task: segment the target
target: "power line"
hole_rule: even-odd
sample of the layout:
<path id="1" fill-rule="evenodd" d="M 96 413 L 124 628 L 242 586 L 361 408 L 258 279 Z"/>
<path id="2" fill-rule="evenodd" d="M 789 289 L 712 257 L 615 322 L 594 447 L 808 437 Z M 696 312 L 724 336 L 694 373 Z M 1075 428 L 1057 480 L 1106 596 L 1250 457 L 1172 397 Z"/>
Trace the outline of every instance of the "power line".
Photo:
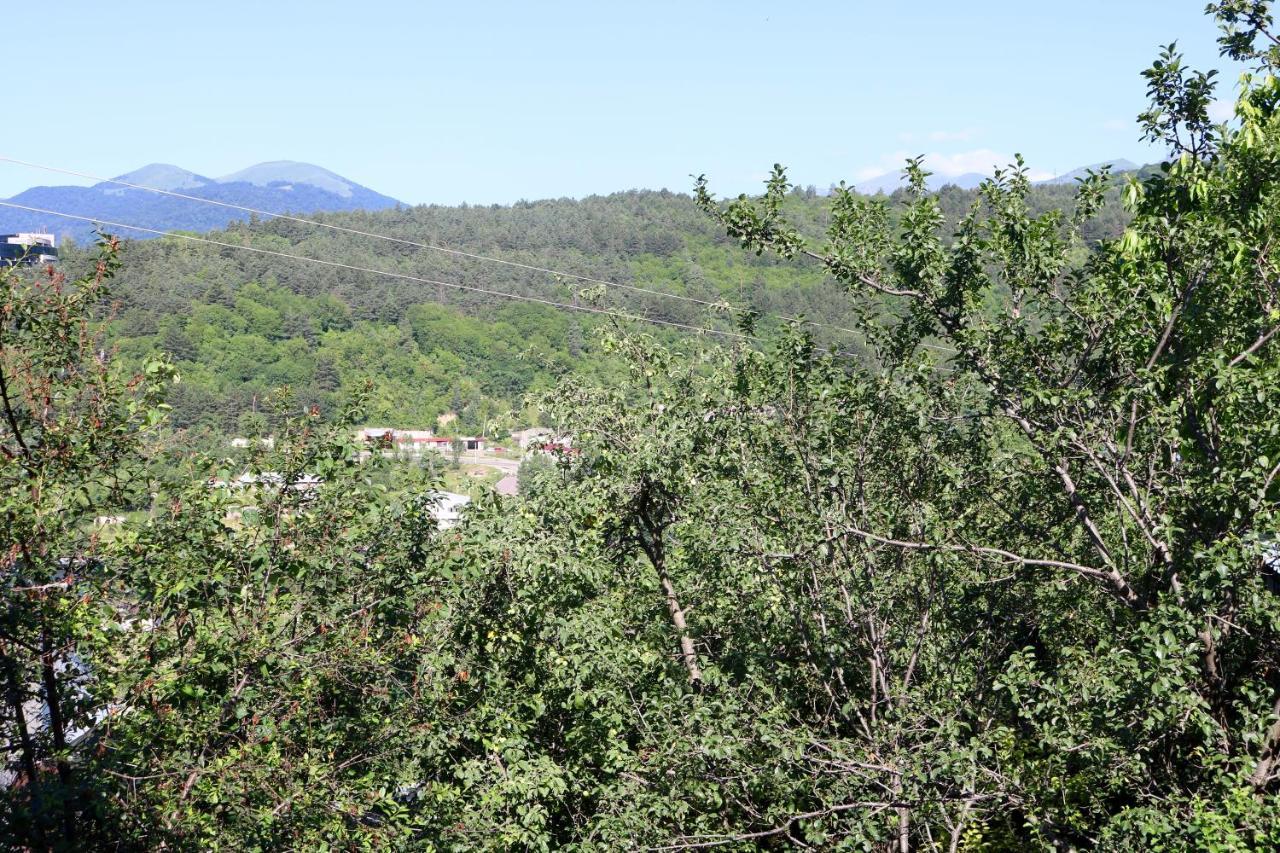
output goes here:
<path id="1" fill-rule="evenodd" d="M 743 340 L 764 344 L 765 340 L 755 335 L 716 329 L 637 315 L 608 309 L 584 306 L 449 282 L 385 270 L 365 267 L 262 248 L 225 242 L 174 231 L 167 231 L 31 206 L 0 200 L 0 206 L 118 228 L 124 228 L 150 234 L 263 255 L 313 263 L 332 268 L 337 268 L 515 300 L 529 302 L 567 310 L 596 314 Z M 832 350 L 832 354 L 856 360 L 859 354 L 845 350 Z M 922 343 L 922 347 L 953 353 L 958 351 Z M 942 372 L 953 373 L 952 369 L 939 367 Z"/>
<path id="2" fill-rule="evenodd" d="M 113 178 L 105 178 L 74 170 L 45 165 L 0 155 L 0 161 L 22 166 L 126 187 L 166 196 L 284 220 L 350 234 L 518 268 L 641 293 L 661 298 L 675 299 L 714 308 L 728 307 L 726 302 L 713 301 L 636 286 L 470 252 L 434 244 L 420 242 L 362 230 L 283 213 L 273 212 L 236 204 L 133 183 Z M 858 335 L 856 330 L 779 314 L 764 314 L 784 321 Z"/>
<path id="3" fill-rule="evenodd" d="M 237 244 L 177 232 L 161 230 L 19 204 L 9 201 L 0 201 L 1 206 L 118 228 L 122 228 L 226 248 L 246 251 L 262 255 L 298 260 L 330 267 L 383 276 L 521 301 L 526 301 L 563 309 L 604 315 L 762 343 L 763 339 L 757 336 L 647 317 L 607 309 L 562 303 L 537 297 L 514 294 L 390 271 L 364 267 L 284 252 Z"/>

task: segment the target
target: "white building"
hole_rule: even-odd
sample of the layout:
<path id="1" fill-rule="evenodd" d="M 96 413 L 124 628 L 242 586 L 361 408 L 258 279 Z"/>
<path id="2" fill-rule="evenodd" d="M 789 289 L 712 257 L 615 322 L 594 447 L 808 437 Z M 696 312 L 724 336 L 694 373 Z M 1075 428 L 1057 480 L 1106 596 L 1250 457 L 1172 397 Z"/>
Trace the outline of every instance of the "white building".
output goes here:
<path id="1" fill-rule="evenodd" d="M 468 496 L 448 492 L 433 492 L 434 503 L 430 513 L 435 520 L 440 530 L 445 530 L 457 525 L 461 519 L 463 509 L 472 501 Z"/>
<path id="2" fill-rule="evenodd" d="M 521 450 L 527 450 L 532 445 L 539 445 L 552 439 L 555 431 L 544 427 L 531 427 L 525 429 L 513 431 L 511 436 L 518 444 Z"/>
<path id="3" fill-rule="evenodd" d="M 364 427 L 355 432 L 356 441 L 364 444 L 370 448 L 380 450 L 384 456 L 390 457 L 397 453 L 404 455 L 421 456 L 425 451 L 438 448 L 439 440 L 431 429 L 399 429 L 387 427 Z"/>
<path id="4" fill-rule="evenodd" d="M 55 235 L 36 233 L 0 234 L 0 264 L 6 265 L 25 264 L 44 264 L 56 262 L 58 258 Z"/>

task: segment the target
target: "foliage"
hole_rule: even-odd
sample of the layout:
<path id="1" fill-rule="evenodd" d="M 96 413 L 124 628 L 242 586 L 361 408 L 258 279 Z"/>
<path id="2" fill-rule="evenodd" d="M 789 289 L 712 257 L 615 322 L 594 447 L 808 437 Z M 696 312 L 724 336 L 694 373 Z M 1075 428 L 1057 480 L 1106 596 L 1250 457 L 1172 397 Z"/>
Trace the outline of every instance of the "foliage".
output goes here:
<path id="1" fill-rule="evenodd" d="M 1280 846 L 1280 591 L 1276 570 L 1280 459 L 1280 306 L 1274 248 L 1280 209 L 1280 98 L 1266 2 L 1215 4 L 1227 54 L 1255 62 L 1228 125 L 1205 123 L 1215 79 L 1184 70 L 1171 50 L 1151 69 L 1145 131 L 1171 146 L 1169 163 L 1123 184 L 1128 223 L 1117 239 L 1096 241 L 1089 222 L 1107 213 L 1108 174 L 1081 181 L 1071 210 L 1039 209 L 1021 161 L 987 181 L 954 219 L 913 160 L 902 196 L 868 198 L 840 189 L 820 217 L 775 168 L 763 198 L 717 202 L 700 178 L 694 198 L 720 229 L 767 264 L 819 270 L 859 298 L 850 316 L 865 350 L 854 356 L 825 347 L 800 324 L 770 331 L 767 347 L 601 328 L 580 345 L 614 367 L 607 378 L 570 370 L 534 401 L 540 419 L 568 438 L 518 500 L 476 499 L 457 528 L 436 530 L 431 480 L 392 479 L 345 438 L 357 406 L 331 419 L 287 394 L 265 395 L 261 410 L 277 440 L 235 464 L 139 440 L 162 419 L 158 395 L 172 374 L 159 362 L 130 382 L 93 338 L 90 316 L 115 261 L 109 251 L 82 283 L 8 271 L 3 343 L 3 499 L 14 541 L 6 556 L 6 734 L 19 746 L 4 803 L 14 847 L 240 849 L 591 849 L 803 846 L 842 850 L 1270 850 Z M 218 324 L 283 337 L 290 304 L 314 319 L 325 296 L 280 283 L 210 289 L 181 331 L 163 338 L 176 356 Z M 460 354 L 487 341 L 437 306 L 419 305 L 384 343 L 447 337 Z M 27 699 L 66 711 L 43 728 L 19 725 Z M 90 515 L 131 511 L 109 536 L 94 534 Z"/>
<path id="2" fill-rule="evenodd" d="M 557 472 L 557 467 L 551 456 L 545 453 L 535 452 L 526 455 L 521 462 L 517 473 L 519 493 L 523 495 L 530 496 L 539 491 L 554 484 L 554 478 Z"/>
<path id="3" fill-rule="evenodd" d="M 98 559 L 101 537 L 96 521 L 146 502 L 137 450 L 140 436 L 155 429 L 165 416 L 161 397 L 170 374 L 164 363 L 150 361 L 136 377 L 123 376 L 104 352 L 90 320 L 117 265 L 113 246 L 99 255 L 89 276 L 70 283 L 52 267 L 25 275 L 0 268 L 0 504 L 5 530 L 0 566 L 3 577 L 4 614 L 0 623 L 0 663 L 4 694 L 3 725 L 9 760 L 2 818 L 14 836 L 43 846 L 74 846 L 82 836 L 81 821 L 92 808 L 88 798 L 93 776 L 73 764 L 73 750 L 100 720 L 101 699 L 84 670 L 81 642 L 94 643 L 115 618 L 115 586 Z"/>
<path id="4" fill-rule="evenodd" d="M 569 373 L 607 383 L 619 376 L 619 367 L 591 344 L 604 318 L 475 293 L 230 250 L 213 250 L 177 237 L 126 244 L 127 264 L 116 286 L 111 341 L 132 364 L 163 353 L 183 370 L 184 381 L 170 396 L 175 427 L 234 433 L 240 415 L 276 386 L 290 385 L 305 405 L 318 405 L 327 419 L 367 380 L 375 383 L 367 414 L 375 422 L 401 426 L 431 426 L 445 411 L 459 414 L 458 431 L 477 432 L 518 407 L 524 396 L 544 392 Z M 282 220 L 238 224 L 213 237 L 226 242 L 558 302 L 623 311 L 667 321 L 734 331 L 727 304 L 760 314 L 756 328 L 765 333 L 777 328 L 779 313 L 839 327 L 814 329 L 820 341 L 860 353 L 862 335 L 848 332 L 857 313 L 887 310 L 882 304 L 849 299 L 816 262 L 802 266 L 742 254 L 704 218 L 689 196 L 662 192 L 632 192 L 585 199 L 521 203 L 508 207 L 425 207 L 320 216 L 324 223 L 445 246 L 621 283 L 604 289 L 597 307 L 588 300 L 589 282 L 557 278 L 524 268 L 391 244 Z M 819 234 L 831 215 L 832 199 L 794 190 L 780 203 L 806 233 Z M 1124 218 L 1114 190 L 1099 217 L 1084 225 L 1086 240 L 1118 235 Z M 976 193 L 947 186 L 936 197 L 949 222 L 959 218 Z M 1069 200 L 1070 187 L 1035 187 L 1028 202 L 1038 210 Z M 890 211 L 901 210 L 906 194 L 885 198 Z M 75 249 L 63 251 L 69 267 L 81 262 Z M 680 339 L 673 330 L 658 334 L 669 343 Z"/>

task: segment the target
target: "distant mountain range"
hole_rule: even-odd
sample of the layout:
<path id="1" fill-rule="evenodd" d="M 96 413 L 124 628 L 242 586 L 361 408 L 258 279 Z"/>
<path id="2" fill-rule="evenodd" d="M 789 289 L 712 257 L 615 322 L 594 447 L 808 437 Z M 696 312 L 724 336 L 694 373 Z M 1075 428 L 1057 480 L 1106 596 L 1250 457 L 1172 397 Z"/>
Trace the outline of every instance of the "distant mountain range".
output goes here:
<path id="1" fill-rule="evenodd" d="M 1046 185 L 1069 184 L 1085 177 L 1088 171 L 1097 171 L 1106 166 L 1110 166 L 1112 174 L 1118 174 L 1124 172 L 1138 171 L 1142 167 L 1126 159 L 1118 159 L 1085 166 L 1037 183 Z"/>
<path id="2" fill-rule="evenodd" d="M 152 163 L 113 179 L 122 182 L 272 212 L 302 214 L 333 211 L 374 210 L 394 207 L 402 203 L 316 165 L 292 161 L 263 162 L 218 178 L 210 178 L 171 164 Z M 70 186 L 35 186 L 6 200 L 19 204 L 159 230 L 211 231 L 249 216 L 241 211 L 104 182 L 88 187 Z M 94 225 L 51 215 L 0 207 L 0 233 L 36 231 L 84 242 L 94 240 Z M 1072 183 L 1090 170 L 1110 165 L 1114 173 L 1138 170 L 1140 166 L 1122 159 L 1082 167 L 1036 183 L 1048 185 Z M 854 188 L 863 194 L 891 193 L 903 186 L 902 172 L 894 171 L 857 183 Z M 950 185 L 973 190 L 990 175 L 973 172 L 955 176 L 931 175 L 927 184 L 932 191 Z M 125 237 L 140 238 L 155 236 L 142 232 L 107 227 Z"/>
<path id="3" fill-rule="evenodd" d="M 1139 170 L 1139 165 L 1124 159 L 1118 159 L 1081 167 L 1051 178 L 1035 182 L 1042 185 L 1069 184 L 1084 176 L 1089 169 L 1097 170 L 1106 165 L 1110 165 L 1113 174 L 1123 172 Z M 904 178 L 900 170 L 873 177 L 854 186 L 857 191 L 864 194 L 873 194 L 881 192 L 889 194 L 904 186 Z M 928 189 L 936 191 L 946 185 L 953 185 L 963 189 L 974 189 L 991 175 L 971 172 L 955 176 L 933 174 L 927 180 Z"/>
<path id="4" fill-rule="evenodd" d="M 398 206 L 400 202 L 315 165 L 291 161 L 272 161 L 258 164 L 219 178 L 209 178 L 173 165 L 154 163 L 117 177 L 118 181 L 271 212 L 303 214 L 327 211 L 374 210 Z M 88 187 L 66 186 L 37 186 L 6 199 L 18 204 L 163 230 L 210 231 L 249 217 L 244 212 L 104 182 Z M 72 237 L 81 242 L 94 239 L 92 224 L 49 215 L 0 207 L 0 233 L 31 231 L 53 233 L 61 239 Z M 143 232 L 107 228 L 125 237 L 151 237 Z"/>

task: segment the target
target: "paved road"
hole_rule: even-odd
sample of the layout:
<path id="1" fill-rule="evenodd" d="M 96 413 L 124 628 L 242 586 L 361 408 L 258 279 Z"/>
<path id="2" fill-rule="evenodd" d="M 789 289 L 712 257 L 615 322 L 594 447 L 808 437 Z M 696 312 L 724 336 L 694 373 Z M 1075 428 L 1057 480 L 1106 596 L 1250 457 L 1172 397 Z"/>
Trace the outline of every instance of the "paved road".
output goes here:
<path id="1" fill-rule="evenodd" d="M 494 468 L 504 473 L 513 474 L 517 473 L 520 465 L 520 459 L 516 458 L 485 455 L 477 455 L 473 453 L 464 453 L 460 460 L 461 464 L 479 465 Z"/>

